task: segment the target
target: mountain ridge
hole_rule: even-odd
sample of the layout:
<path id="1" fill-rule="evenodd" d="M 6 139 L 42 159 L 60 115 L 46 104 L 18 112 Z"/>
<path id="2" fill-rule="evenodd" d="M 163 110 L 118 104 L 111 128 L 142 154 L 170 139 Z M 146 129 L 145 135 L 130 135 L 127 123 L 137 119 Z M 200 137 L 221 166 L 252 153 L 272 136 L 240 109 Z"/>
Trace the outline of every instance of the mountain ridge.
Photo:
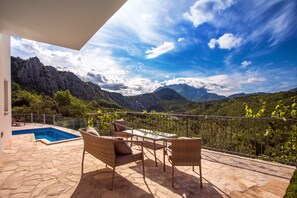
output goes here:
<path id="1" fill-rule="evenodd" d="M 72 95 L 80 99 L 89 101 L 93 100 L 102 106 L 111 106 L 133 110 L 141 111 L 144 110 L 154 110 L 156 106 L 158 111 L 163 111 L 167 110 L 167 106 L 166 102 L 172 103 L 172 98 L 168 97 L 166 98 L 158 98 L 165 95 L 153 93 L 142 94 L 137 96 L 123 96 L 122 94 L 113 92 L 106 91 L 101 89 L 100 86 L 91 82 L 85 82 L 73 73 L 66 71 L 59 71 L 55 68 L 51 66 L 44 66 L 37 57 L 35 57 L 24 60 L 18 57 L 11 57 L 12 81 L 17 83 L 28 89 L 43 93 L 47 95 L 52 95 L 56 92 L 61 90 L 64 91 L 69 90 Z M 179 100 L 181 106 L 182 105 L 189 102 L 186 100 Z M 176 98 L 182 97 L 175 94 L 171 92 L 171 96 L 175 95 Z"/>
<path id="2" fill-rule="evenodd" d="M 204 102 L 218 100 L 224 99 L 227 97 L 213 93 L 209 93 L 207 89 L 203 88 L 198 88 L 185 84 L 171 84 L 173 85 L 169 85 L 157 88 L 154 92 L 162 89 L 169 88 L 174 90 L 182 96 L 186 98 L 195 102 Z"/>

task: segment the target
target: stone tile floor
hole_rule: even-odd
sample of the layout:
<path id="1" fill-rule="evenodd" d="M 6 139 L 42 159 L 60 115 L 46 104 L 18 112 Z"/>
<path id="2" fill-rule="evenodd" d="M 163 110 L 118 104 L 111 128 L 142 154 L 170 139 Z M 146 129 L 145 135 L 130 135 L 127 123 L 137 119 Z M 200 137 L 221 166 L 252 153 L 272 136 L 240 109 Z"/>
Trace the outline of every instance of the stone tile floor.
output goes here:
<path id="1" fill-rule="evenodd" d="M 167 161 L 166 172 L 163 172 L 162 165 L 162 150 L 157 151 L 159 162 L 156 168 L 151 150 L 145 150 L 145 162 L 146 180 L 144 181 L 142 177 L 141 163 L 133 163 L 116 168 L 114 191 L 110 191 L 111 177 L 111 168 L 106 168 L 105 164 L 88 154 L 85 157 L 84 174 L 81 176 L 81 163 L 83 144 L 82 140 L 73 141 L 54 145 L 45 145 L 39 142 L 35 142 L 33 135 L 20 135 L 18 136 L 13 136 L 9 144 L 4 153 L 0 154 L 0 197 L 105 197 L 109 198 L 116 197 L 215 197 L 283 197 L 295 167 L 281 165 L 207 150 L 202 150 L 202 165 L 203 187 L 201 190 L 199 183 L 199 176 L 198 171 L 194 173 L 190 167 L 177 167 L 177 171 L 175 171 L 175 188 L 171 188 L 171 169 L 170 165 Z M 194 170 L 199 170 L 198 167 Z"/>

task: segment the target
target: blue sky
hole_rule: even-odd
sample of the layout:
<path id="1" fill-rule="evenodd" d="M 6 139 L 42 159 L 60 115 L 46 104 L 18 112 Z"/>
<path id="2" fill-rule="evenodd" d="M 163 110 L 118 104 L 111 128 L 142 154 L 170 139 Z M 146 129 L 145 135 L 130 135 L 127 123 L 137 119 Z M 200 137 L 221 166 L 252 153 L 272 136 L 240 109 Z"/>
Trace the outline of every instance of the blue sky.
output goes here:
<path id="1" fill-rule="evenodd" d="M 80 51 L 72 50 L 19 38 L 12 36 L 12 55 L 27 58 L 36 56 L 46 65 L 51 65 L 59 69 L 73 72 L 85 81 L 91 81 L 98 84 L 104 89 L 121 93 L 125 95 L 133 95 L 151 92 L 160 86 L 181 83 L 186 83 L 198 88 L 203 87 L 212 92 L 227 96 L 235 93 L 274 92 L 292 89 L 297 87 L 297 0 L 161 0 L 128 0 L 124 6 L 102 27 Z"/>

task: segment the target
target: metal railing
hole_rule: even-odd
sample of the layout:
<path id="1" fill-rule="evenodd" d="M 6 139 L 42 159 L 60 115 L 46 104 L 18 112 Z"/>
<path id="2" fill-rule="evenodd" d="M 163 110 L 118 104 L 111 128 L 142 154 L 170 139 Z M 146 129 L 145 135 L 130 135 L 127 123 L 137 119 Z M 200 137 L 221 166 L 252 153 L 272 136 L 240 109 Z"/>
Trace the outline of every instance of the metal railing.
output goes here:
<path id="1" fill-rule="evenodd" d="M 105 135 L 111 135 L 114 129 L 110 121 L 117 119 L 122 118 L 133 124 L 134 127 L 145 128 L 158 132 L 174 133 L 179 136 L 196 137 L 202 137 L 203 141 L 203 147 L 208 149 L 235 154 L 245 156 L 273 161 L 291 165 L 296 165 L 297 157 L 297 120 L 291 119 L 257 118 L 253 118 L 229 116 L 216 116 L 194 115 L 169 114 L 155 113 L 145 113 L 128 112 L 124 113 L 88 114 L 89 123 L 93 124 L 99 131 Z"/>
<path id="2" fill-rule="evenodd" d="M 87 126 L 86 120 L 83 118 L 64 117 L 60 115 L 54 115 L 42 114 L 30 113 L 28 114 L 13 114 L 12 116 L 16 119 L 20 120 L 27 123 L 34 123 L 47 124 L 51 125 L 58 126 L 75 130 L 82 128 Z"/>

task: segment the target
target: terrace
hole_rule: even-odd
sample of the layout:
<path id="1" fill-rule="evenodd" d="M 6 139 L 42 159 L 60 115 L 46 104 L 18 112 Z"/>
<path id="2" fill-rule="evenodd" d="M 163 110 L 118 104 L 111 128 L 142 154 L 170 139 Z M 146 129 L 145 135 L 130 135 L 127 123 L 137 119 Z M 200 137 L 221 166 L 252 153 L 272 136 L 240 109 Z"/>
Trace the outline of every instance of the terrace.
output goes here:
<path id="1" fill-rule="evenodd" d="M 163 131 L 175 133 L 181 136 L 201 136 L 204 141 L 204 148 L 202 154 L 203 188 L 199 188 L 199 175 L 188 167 L 177 167 L 175 188 L 171 187 L 171 171 L 163 172 L 161 165 L 162 151 L 158 149 L 157 154 L 159 166 L 155 168 L 151 150 L 145 150 L 146 181 L 143 181 L 139 164 L 134 163 L 117 168 L 114 191 L 109 190 L 111 174 L 111 169 L 106 167 L 103 163 L 89 155 L 86 156 L 85 171 L 82 176 L 80 170 L 83 144 L 82 140 L 78 140 L 59 144 L 47 145 L 35 141 L 33 135 L 11 136 L 11 108 L 10 35 L 76 49 L 80 49 L 101 26 L 124 4 L 126 0 L 99 1 L 93 0 L 88 3 L 68 0 L 62 3 L 49 1 L 31 1 L 22 2 L 18 1 L 5 1 L 1 3 L 0 47 L 0 87 L 1 91 L 0 100 L 1 151 L 0 156 L 0 197 L 46 197 L 50 196 L 69 197 L 235 197 L 283 197 L 296 164 L 296 145 L 297 141 L 296 120 L 260 119 L 255 119 L 228 117 L 198 116 L 135 114 L 124 114 L 120 116 L 138 126 L 142 126 L 155 131 Z M 14 129 L 42 127 L 46 124 L 58 125 L 75 129 L 85 126 L 87 122 L 80 120 L 76 120 L 43 115 L 35 117 L 31 114 L 28 118 L 27 122 L 43 124 L 27 124 Z M 103 114 L 89 117 L 88 121 L 99 129 L 104 135 L 111 135 L 111 121 L 119 115 Z M 263 161 L 263 159 L 288 164 L 285 165 Z"/>
<path id="2" fill-rule="evenodd" d="M 9 144 L 0 158 L 0 197 L 45 197 L 50 196 L 73 197 L 199 197 L 283 197 L 296 167 L 239 156 L 239 154 L 251 157 L 282 161 L 285 163 L 293 165 L 296 160 L 295 150 L 291 148 L 290 153 L 286 153 L 287 158 L 278 158 L 276 154 L 285 154 L 286 148 L 279 153 L 272 149 L 272 145 L 287 144 L 286 133 L 297 123 L 293 121 L 268 120 L 260 121 L 256 119 L 232 118 L 225 117 L 221 118 L 192 116 L 184 117 L 176 115 L 148 114 L 137 113 L 89 115 L 89 122 L 97 123 L 101 133 L 109 134 L 111 130 L 110 120 L 114 119 L 118 116 L 130 121 L 135 125 L 140 125 L 158 131 L 170 131 L 182 136 L 202 136 L 204 141 L 204 148 L 202 152 L 202 166 L 203 188 L 199 187 L 199 173 L 192 171 L 191 167 L 177 167 L 175 187 L 171 187 L 171 168 L 170 163 L 166 161 L 166 172 L 163 172 L 162 163 L 162 150 L 157 150 L 158 167 L 155 166 L 153 152 L 145 148 L 145 161 L 146 181 L 143 182 L 141 164 L 133 163 L 116 168 L 114 191 L 110 190 L 112 168 L 106 168 L 104 163 L 87 154 L 85 158 L 84 174 L 81 176 L 81 164 L 83 141 L 79 140 L 53 145 L 45 145 L 39 142 L 35 142 L 33 135 L 13 136 Z M 272 123 L 277 122 L 283 123 L 280 128 L 275 128 L 281 134 L 283 139 L 279 139 L 272 131 L 273 136 L 260 136 L 266 129 L 266 124 Z M 44 124 L 29 124 L 14 129 L 41 127 Z M 254 143 L 252 137 L 262 138 L 266 141 Z M 247 146 L 246 139 L 255 144 L 254 148 Z M 41 119 L 48 117 L 41 115 L 39 120 L 43 123 L 48 119 Z M 267 148 L 271 149 L 274 155 L 268 156 Z M 248 136 L 244 136 L 244 130 L 250 131 Z M 85 124 L 80 121 L 76 125 L 81 127 Z M 294 142 L 294 137 L 290 137 L 290 141 Z M 267 147 L 267 141 L 272 143 Z M 259 127 L 264 131 L 259 131 Z"/>

